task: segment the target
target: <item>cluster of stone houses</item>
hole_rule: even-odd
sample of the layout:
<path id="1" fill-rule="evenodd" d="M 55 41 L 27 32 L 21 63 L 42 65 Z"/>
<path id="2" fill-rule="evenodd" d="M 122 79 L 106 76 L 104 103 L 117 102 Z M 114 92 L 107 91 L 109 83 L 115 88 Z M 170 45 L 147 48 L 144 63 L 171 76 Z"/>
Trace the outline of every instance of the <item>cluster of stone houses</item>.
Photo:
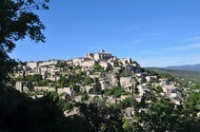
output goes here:
<path id="1" fill-rule="evenodd" d="M 119 59 L 115 56 L 111 55 L 113 54 L 108 53 L 103 50 L 99 51 L 101 52 L 95 53 L 89 53 L 85 55 L 86 56 L 82 58 L 78 58 L 66 61 L 67 63 L 68 64 L 77 66 L 81 66 L 83 69 L 84 70 L 91 70 L 95 64 L 97 64 L 104 68 L 106 70 L 110 68 L 118 66 L 119 61 L 121 63 L 128 68 L 133 69 L 135 69 L 133 68 L 138 66 L 136 64 L 132 64 L 130 65 L 131 61 L 132 62 L 131 58 L 127 58 Z"/>
<path id="2" fill-rule="evenodd" d="M 150 82 L 155 79 L 158 79 L 157 76 L 151 76 L 144 72 L 142 72 L 140 66 L 136 63 L 135 63 L 129 58 L 119 59 L 111 54 L 102 50 L 97 53 L 90 53 L 86 54 L 84 58 L 77 58 L 69 60 L 64 60 L 68 65 L 75 66 L 80 66 L 83 71 L 89 71 L 93 70 L 94 65 L 97 64 L 105 69 L 103 70 L 112 69 L 112 72 L 105 72 L 103 75 L 98 73 L 92 74 L 89 73 L 88 76 L 92 78 L 98 78 L 100 85 L 102 90 L 108 89 L 119 84 L 125 91 L 129 92 L 134 95 L 137 88 L 138 94 L 134 96 L 137 101 L 140 101 L 143 94 L 147 92 L 150 93 L 152 92 L 152 86 L 149 85 Z M 55 81 L 59 80 L 59 74 L 60 70 L 57 65 L 61 60 L 49 60 L 47 61 L 43 61 L 27 62 L 26 65 L 21 65 L 21 64 L 16 67 L 16 73 L 15 71 L 16 76 L 24 76 L 28 75 L 41 74 L 43 78 L 48 80 Z M 164 78 L 160 78 L 159 83 L 154 83 L 155 86 L 161 86 L 163 91 L 161 95 L 169 98 L 177 104 L 181 98 L 181 94 L 174 85 L 173 82 L 169 82 L 169 80 Z M 65 94 L 73 97 L 74 93 L 73 88 L 59 88 L 55 89 L 48 86 L 44 86 L 42 87 L 38 87 L 34 90 L 52 91 L 56 91 L 60 94 L 66 93 Z M 87 92 L 91 98 L 95 96 L 99 96 L 100 99 L 103 96 L 96 95 L 92 94 L 91 89 L 92 91 L 93 85 L 83 86 L 81 84 L 81 90 Z M 123 67 L 129 73 L 129 76 L 119 76 L 120 67 Z M 111 102 L 115 102 L 118 100 L 122 100 L 127 97 L 131 95 L 127 95 L 117 99 L 112 97 L 107 97 L 107 100 Z M 16 83 L 16 89 L 22 91 L 23 83 L 21 80 Z M 77 101 L 79 101 L 82 99 L 78 96 L 73 98 Z"/>

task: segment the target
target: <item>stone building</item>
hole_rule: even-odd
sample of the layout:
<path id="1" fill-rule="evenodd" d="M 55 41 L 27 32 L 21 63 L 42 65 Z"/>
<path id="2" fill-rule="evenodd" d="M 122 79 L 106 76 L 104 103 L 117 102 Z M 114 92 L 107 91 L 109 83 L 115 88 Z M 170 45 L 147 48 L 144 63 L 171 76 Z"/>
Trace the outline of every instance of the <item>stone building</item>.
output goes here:
<path id="1" fill-rule="evenodd" d="M 15 85 L 16 90 L 21 91 L 19 92 L 23 92 L 23 81 L 17 81 Z"/>
<path id="2" fill-rule="evenodd" d="M 37 68 L 39 63 L 40 62 L 30 61 L 32 62 L 27 62 L 26 66 L 32 69 L 33 70 Z"/>
<path id="3" fill-rule="evenodd" d="M 120 79 L 120 83 L 122 88 L 126 88 L 133 87 L 137 82 L 136 78 L 134 77 L 121 77 Z"/>
<path id="4" fill-rule="evenodd" d="M 112 67 L 113 66 L 109 63 L 105 61 L 101 61 L 100 63 L 99 61 L 99 65 L 105 69 L 103 70 L 111 69 Z"/>
<path id="5" fill-rule="evenodd" d="M 113 57 L 112 54 L 108 53 L 103 50 L 99 51 L 101 52 L 95 53 L 89 53 L 84 56 L 92 59 L 93 59 L 97 61 L 102 60 L 107 60 L 112 58 Z"/>
<path id="6" fill-rule="evenodd" d="M 38 67 L 47 66 L 54 66 L 58 64 L 58 60 L 49 60 L 47 61 L 43 61 L 38 64 L 40 66 Z"/>
<path id="7" fill-rule="evenodd" d="M 87 60 L 85 59 L 80 65 L 83 69 L 88 70 L 93 68 L 95 64 L 96 64 L 98 63 L 94 60 L 88 59 Z"/>
<path id="8" fill-rule="evenodd" d="M 120 63 L 121 61 L 123 65 L 127 64 L 130 63 L 128 64 L 132 63 L 132 59 L 130 58 L 122 58 L 121 60 L 120 58 Z"/>

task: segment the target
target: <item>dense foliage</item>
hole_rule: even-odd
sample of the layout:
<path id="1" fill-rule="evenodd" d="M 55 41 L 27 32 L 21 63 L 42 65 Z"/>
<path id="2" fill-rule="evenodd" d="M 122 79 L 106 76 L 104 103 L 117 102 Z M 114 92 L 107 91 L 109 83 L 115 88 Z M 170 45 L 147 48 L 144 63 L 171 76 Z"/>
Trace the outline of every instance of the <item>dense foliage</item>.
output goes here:
<path id="1" fill-rule="evenodd" d="M 43 42 L 45 41 L 45 37 L 42 32 L 45 28 L 43 24 L 40 20 L 38 15 L 34 13 L 33 12 L 34 9 L 48 9 L 48 7 L 46 4 L 50 1 L 48 0 L 1 0 L 0 3 L 0 63 L 1 67 L 0 74 L 0 87 L 2 88 L 5 83 L 5 82 L 8 77 L 8 73 L 11 72 L 15 64 L 15 60 L 11 59 L 8 54 L 8 53 L 12 51 L 16 45 L 15 43 L 16 41 L 25 39 L 27 37 L 36 42 Z"/>
<path id="2" fill-rule="evenodd" d="M 62 123 L 64 120 L 63 112 L 62 111 L 57 105 L 58 100 L 55 100 L 48 94 L 42 98 L 41 98 L 34 100 L 27 96 L 20 93 L 12 88 L 7 88 L 0 92 L 0 131 L 14 131 L 18 132 L 23 131 L 62 131 Z"/>
<path id="3" fill-rule="evenodd" d="M 105 91 L 105 95 L 112 96 L 115 98 L 117 98 L 121 96 L 121 95 L 125 95 L 130 94 L 121 88 L 122 87 L 114 86 L 116 87 L 112 87 L 111 89 L 106 89 Z"/>

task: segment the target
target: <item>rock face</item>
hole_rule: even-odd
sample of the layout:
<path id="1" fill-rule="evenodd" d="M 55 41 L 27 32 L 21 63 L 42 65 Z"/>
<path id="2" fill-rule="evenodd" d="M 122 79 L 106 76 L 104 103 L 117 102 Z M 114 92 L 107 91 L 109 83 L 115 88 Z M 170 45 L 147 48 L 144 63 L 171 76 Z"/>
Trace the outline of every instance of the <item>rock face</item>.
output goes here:
<path id="1" fill-rule="evenodd" d="M 105 75 L 99 79 L 100 85 L 101 83 L 101 87 L 104 91 L 104 89 L 108 89 L 114 86 L 118 86 L 117 85 L 118 80 L 116 76 L 111 74 L 107 74 Z"/>
<path id="2" fill-rule="evenodd" d="M 136 81 L 135 77 L 121 77 L 120 79 L 120 83 L 122 88 L 127 88 L 132 87 L 135 83 L 136 85 L 137 79 Z"/>
<path id="3" fill-rule="evenodd" d="M 134 114 L 134 108 L 130 107 L 129 107 L 125 109 L 125 113 L 127 117 L 132 117 Z"/>

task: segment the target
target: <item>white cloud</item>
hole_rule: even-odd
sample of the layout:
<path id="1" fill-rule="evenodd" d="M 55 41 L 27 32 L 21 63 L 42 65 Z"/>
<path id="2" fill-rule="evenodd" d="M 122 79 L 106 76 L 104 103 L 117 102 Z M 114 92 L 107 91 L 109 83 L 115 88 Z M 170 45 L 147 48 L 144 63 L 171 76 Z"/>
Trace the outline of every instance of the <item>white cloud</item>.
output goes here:
<path id="1" fill-rule="evenodd" d="M 185 40 L 188 41 L 193 41 L 200 40 L 200 36 L 197 36 L 193 37 Z"/>
<path id="2" fill-rule="evenodd" d="M 140 39 L 136 39 L 129 42 L 129 43 L 133 44 L 137 44 L 142 42 L 144 41 Z"/>
<path id="3" fill-rule="evenodd" d="M 173 47 L 169 48 L 169 50 L 188 50 L 200 48 L 200 43 L 194 43 L 196 44 L 191 44 L 183 46 Z"/>

